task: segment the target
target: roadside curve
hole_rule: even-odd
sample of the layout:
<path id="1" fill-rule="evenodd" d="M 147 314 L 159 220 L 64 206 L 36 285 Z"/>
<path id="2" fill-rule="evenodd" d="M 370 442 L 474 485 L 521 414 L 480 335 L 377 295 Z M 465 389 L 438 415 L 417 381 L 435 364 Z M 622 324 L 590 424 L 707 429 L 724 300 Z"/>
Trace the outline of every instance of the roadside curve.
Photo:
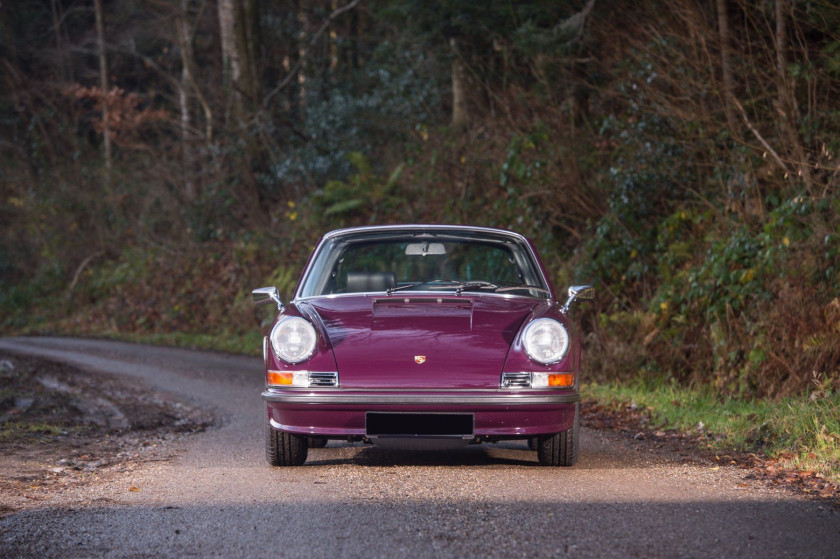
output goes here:
<path id="1" fill-rule="evenodd" d="M 0 349 L 65 362 L 82 369 L 115 374 L 129 383 L 140 383 L 212 412 L 217 426 L 185 439 L 175 460 L 144 464 L 124 478 L 114 477 L 69 490 L 0 517 L 0 557 L 133 557 L 142 556 L 297 557 L 514 557 L 834 557 L 840 547 L 840 514 L 833 507 L 744 479 L 744 470 L 680 461 L 679 457 L 657 451 L 643 441 L 629 441 L 613 434 L 583 429 L 580 464 L 572 468 L 540 468 L 524 443 L 478 445 L 444 453 L 413 454 L 333 441 L 324 449 L 311 449 L 307 464 L 296 468 L 271 468 L 264 462 L 262 437 L 261 364 L 257 358 L 102 341 L 59 338 L 0 338 Z"/>

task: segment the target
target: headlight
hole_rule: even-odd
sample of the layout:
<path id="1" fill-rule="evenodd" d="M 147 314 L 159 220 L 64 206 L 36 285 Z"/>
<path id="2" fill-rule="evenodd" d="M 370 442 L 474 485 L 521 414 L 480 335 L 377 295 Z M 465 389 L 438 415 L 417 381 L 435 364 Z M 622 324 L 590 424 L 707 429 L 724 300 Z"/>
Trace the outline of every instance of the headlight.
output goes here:
<path id="1" fill-rule="evenodd" d="M 522 338 L 525 351 L 530 358 L 542 364 L 551 364 L 559 362 L 565 355 L 569 347 L 569 334 L 563 325 L 554 319 L 542 318 L 534 321 L 527 325 L 523 333 Z"/>
<path id="2" fill-rule="evenodd" d="M 317 341 L 317 335 L 313 326 L 308 321 L 298 317 L 287 316 L 281 319 L 273 328 L 270 337 L 273 349 L 278 358 L 290 364 L 299 363 L 308 359 L 314 352 Z"/>

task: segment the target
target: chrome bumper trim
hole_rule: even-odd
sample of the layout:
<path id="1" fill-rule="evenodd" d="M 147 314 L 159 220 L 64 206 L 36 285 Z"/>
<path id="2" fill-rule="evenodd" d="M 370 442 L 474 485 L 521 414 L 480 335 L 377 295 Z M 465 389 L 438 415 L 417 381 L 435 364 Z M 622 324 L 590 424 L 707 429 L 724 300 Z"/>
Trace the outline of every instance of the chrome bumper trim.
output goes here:
<path id="1" fill-rule="evenodd" d="M 448 405 L 461 407 L 470 406 L 525 406 L 570 404 L 580 401 L 579 393 L 547 394 L 530 394 L 519 392 L 512 393 L 508 390 L 482 394 L 461 394 L 450 392 L 437 394 L 421 393 L 417 394 L 397 393 L 392 394 L 364 392 L 360 393 L 345 393 L 332 391 L 314 392 L 310 391 L 304 392 L 280 391 L 267 390 L 261 393 L 263 400 L 270 403 L 293 404 L 345 405 Z"/>

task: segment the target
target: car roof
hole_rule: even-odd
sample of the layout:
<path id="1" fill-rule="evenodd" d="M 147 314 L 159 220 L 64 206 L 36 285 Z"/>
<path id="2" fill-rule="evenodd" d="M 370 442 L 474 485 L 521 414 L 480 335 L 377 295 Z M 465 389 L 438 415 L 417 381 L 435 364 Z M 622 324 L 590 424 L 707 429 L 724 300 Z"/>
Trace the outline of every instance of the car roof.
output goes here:
<path id="1" fill-rule="evenodd" d="M 504 229 L 487 227 L 459 225 L 425 224 L 395 224 L 393 225 L 384 225 L 364 226 L 338 229 L 328 232 L 323 236 L 323 240 L 348 235 L 353 235 L 359 233 L 370 233 L 391 231 L 396 232 L 404 231 L 433 232 L 459 232 L 482 233 L 510 236 L 527 242 L 527 238 L 516 232 Z"/>

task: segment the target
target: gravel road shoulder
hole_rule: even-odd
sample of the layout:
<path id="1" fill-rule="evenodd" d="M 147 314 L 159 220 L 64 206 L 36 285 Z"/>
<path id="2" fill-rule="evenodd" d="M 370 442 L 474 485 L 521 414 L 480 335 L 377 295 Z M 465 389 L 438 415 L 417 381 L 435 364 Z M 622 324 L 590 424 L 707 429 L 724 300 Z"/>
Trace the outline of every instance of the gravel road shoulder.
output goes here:
<path id="1" fill-rule="evenodd" d="M 6 514 L 35 504 L 69 488 L 122 475 L 144 463 L 170 460 L 178 451 L 179 443 L 185 436 L 206 430 L 213 422 L 211 414 L 162 392 L 150 390 L 143 382 L 119 376 L 77 369 L 69 365 L 39 358 L 0 352 L 0 514 Z"/>

